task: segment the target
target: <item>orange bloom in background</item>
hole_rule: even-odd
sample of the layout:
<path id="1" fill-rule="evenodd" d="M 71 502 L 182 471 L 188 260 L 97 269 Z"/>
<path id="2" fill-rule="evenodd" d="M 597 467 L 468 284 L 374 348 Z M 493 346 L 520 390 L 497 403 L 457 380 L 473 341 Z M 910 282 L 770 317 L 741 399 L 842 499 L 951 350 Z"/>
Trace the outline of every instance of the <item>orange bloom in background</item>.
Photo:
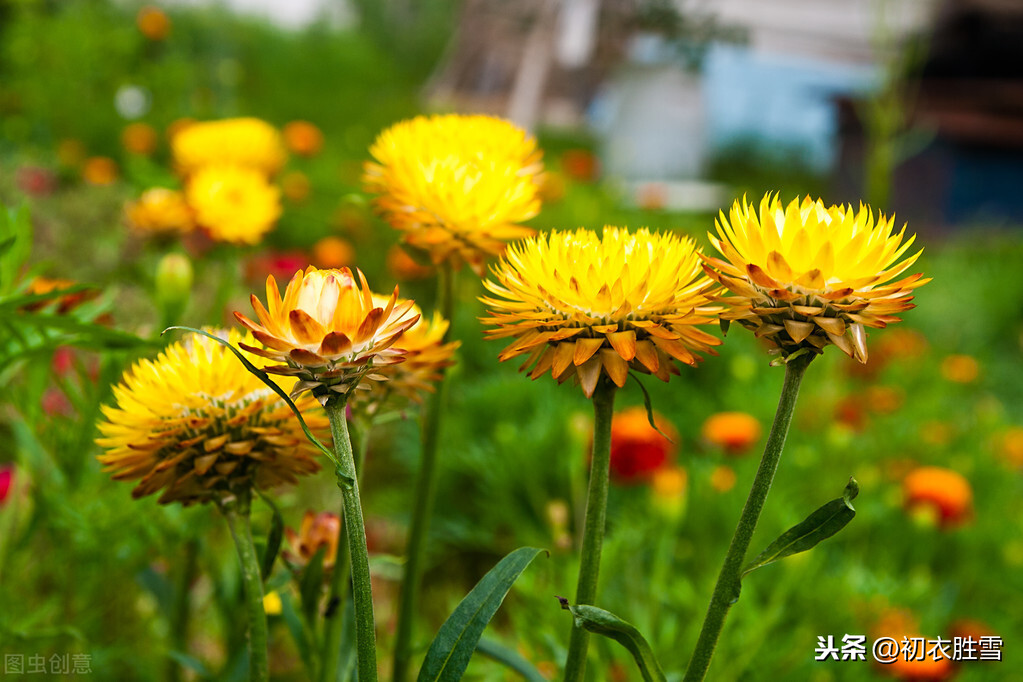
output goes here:
<path id="1" fill-rule="evenodd" d="M 872 412 L 879 414 L 889 414 L 895 412 L 903 405 L 905 398 L 905 391 L 899 387 L 893 386 L 871 386 L 866 391 L 865 399 L 868 409 Z"/>
<path id="2" fill-rule="evenodd" d="M 388 271 L 396 280 L 405 281 L 421 279 L 431 276 L 434 272 L 434 267 L 429 265 L 422 265 L 412 258 L 401 245 L 395 244 L 388 251 L 386 257 L 386 264 Z"/>
<path id="3" fill-rule="evenodd" d="M 733 468 L 726 465 L 722 465 L 715 467 L 711 474 L 710 481 L 711 486 L 717 491 L 723 493 L 730 491 L 735 485 L 737 481 L 737 475 Z"/>
<path id="4" fill-rule="evenodd" d="M 674 466 L 664 466 L 653 472 L 651 480 L 651 489 L 654 506 L 669 518 L 678 518 L 682 513 L 684 509 L 688 487 L 688 473 L 685 468 Z"/>
<path id="5" fill-rule="evenodd" d="M 961 525 L 973 517 L 973 497 L 972 488 L 968 480 L 956 471 L 939 467 L 928 466 L 917 468 L 909 473 L 903 481 L 904 504 L 908 512 L 933 513 L 941 529 Z"/>
<path id="6" fill-rule="evenodd" d="M 976 359 L 971 356 L 962 354 L 947 355 L 942 361 L 940 367 L 942 376 L 947 380 L 952 382 L 966 384 L 975 382 L 978 378 L 980 373 L 980 366 Z"/>
<path id="7" fill-rule="evenodd" d="M 725 453 L 731 455 L 739 455 L 743 454 L 759 442 L 762 431 L 760 423 L 754 416 L 741 412 L 722 412 L 710 416 L 705 421 L 700 432 L 704 439 L 714 445 L 724 449 Z"/>
<path id="8" fill-rule="evenodd" d="M 165 39 L 169 35 L 171 27 L 171 22 L 168 16 L 159 8 L 151 5 L 148 5 L 141 8 L 136 15 L 136 24 L 141 33 L 148 39 L 154 41 L 160 41 Z"/>
<path id="9" fill-rule="evenodd" d="M 1001 435 L 998 450 L 1005 461 L 1010 465 L 1018 468 L 1023 467 L 1023 427 L 1015 426 L 1009 428 Z"/>
<path id="10" fill-rule="evenodd" d="M 610 471 L 612 480 L 620 484 L 631 484 L 650 481 L 657 470 L 669 464 L 674 459 L 679 438 L 677 430 L 660 414 L 654 412 L 654 422 L 667 438 L 650 426 L 645 408 L 641 407 L 631 407 L 616 413 L 612 419 L 611 438 Z"/>
<path id="11" fill-rule="evenodd" d="M 907 660 L 898 649 L 904 639 L 920 638 L 926 642 L 927 638 L 920 634 L 918 621 L 911 613 L 900 609 L 892 609 L 882 614 L 867 641 L 875 641 L 880 638 L 893 638 L 896 643 L 897 658 L 890 664 L 877 664 L 879 669 L 888 676 L 907 682 L 937 682 L 950 679 L 956 671 L 949 657 L 935 658 L 931 656 L 929 647 L 925 647 L 923 660 Z"/>
<path id="12" fill-rule="evenodd" d="M 286 124 L 282 131 L 285 144 L 289 151 L 302 156 L 311 157 L 316 155 L 322 150 L 324 138 L 322 133 L 318 127 L 308 121 L 296 120 Z"/>
<path id="13" fill-rule="evenodd" d="M 104 186 L 112 184 L 117 180 L 119 173 L 119 169 L 117 164 L 112 158 L 96 156 L 98 157 L 90 157 L 85 160 L 82 170 L 82 177 L 86 183 L 96 186 Z"/>
<path id="14" fill-rule="evenodd" d="M 158 143 L 158 135 L 156 130 L 151 126 L 145 123 L 137 122 L 128 125 L 122 130 L 121 137 L 121 142 L 126 151 L 135 154 L 144 155 L 148 155 L 154 152 Z"/>
<path id="15" fill-rule="evenodd" d="M 668 198 L 668 193 L 667 188 L 664 183 L 656 182 L 647 182 L 638 186 L 635 191 L 635 202 L 638 207 L 645 210 L 662 210 L 667 206 Z"/>
<path id="16" fill-rule="evenodd" d="M 181 192 L 163 188 L 152 188 L 145 191 L 136 201 L 128 203 L 125 208 L 125 217 L 130 227 L 138 233 L 147 234 L 182 234 L 192 231 L 195 225 L 192 211 Z"/>
<path id="17" fill-rule="evenodd" d="M 339 268 L 353 264 L 355 257 L 355 251 L 351 243 L 337 236 L 327 236 L 317 241 L 313 248 L 312 256 L 313 264 L 322 269 Z"/>
<path id="18" fill-rule="evenodd" d="M 591 151 L 583 149 L 569 149 L 562 153 L 560 159 L 562 171 L 573 180 L 584 182 L 591 182 L 595 180 L 599 172 L 599 162 L 597 158 Z"/>
<path id="19" fill-rule="evenodd" d="M 912 328 L 897 327 L 888 331 L 879 338 L 872 353 L 866 363 L 850 362 L 845 363 L 844 368 L 849 375 L 865 379 L 871 379 L 877 376 L 889 365 L 895 361 L 903 362 L 920 358 L 929 351 L 930 346 L 925 336 Z"/>
<path id="20" fill-rule="evenodd" d="M 37 295 L 47 294 L 75 286 L 77 282 L 70 280 L 37 276 L 31 280 L 25 293 Z M 86 301 L 96 298 L 99 292 L 95 288 L 66 294 L 58 298 L 56 307 L 52 312 L 59 314 L 66 314 L 72 311 Z M 53 299 L 26 304 L 21 309 L 30 312 L 53 307 Z"/>
<path id="21" fill-rule="evenodd" d="M 309 197 L 311 190 L 311 184 L 308 177 L 303 173 L 299 171 L 290 171 L 281 177 L 281 186 L 282 192 L 287 199 L 294 202 L 299 203 L 305 200 Z"/>
<path id="22" fill-rule="evenodd" d="M 345 394 L 357 387 L 368 388 L 361 379 L 387 380 L 378 369 L 404 361 L 404 351 L 392 347 L 402 334 L 419 320 L 411 300 L 398 303 L 398 287 L 382 307 L 377 305 L 365 277 L 357 270 L 358 281 L 350 268 L 319 270 L 311 266 L 304 271 L 296 272 L 282 298 L 275 277 L 269 275 L 266 282 L 267 307 L 254 294 L 250 298 L 259 322 L 254 322 L 238 311 L 233 314 L 266 349 L 261 349 L 239 344 L 246 350 L 279 364 L 264 367 L 264 371 L 300 379 L 291 393 L 297 395 L 310 390 L 324 405 L 333 394 Z"/>
<path id="23" fill-rule="evenodd" d="M 287 562 L 298 567 L 304 567 L 322 546 L 325 550 L 323 561 L 323 569 L 330 569 L 335 565 L 338 548 L 341 521 L 338 515 L 328 512 L 315 513 L 311 511 L 306 511 L 301 522 L 300 530 L 296 533 L 291 527 L 285 529 L 285 537 L 293 551 L 285 550 L 281 554 Z"/>

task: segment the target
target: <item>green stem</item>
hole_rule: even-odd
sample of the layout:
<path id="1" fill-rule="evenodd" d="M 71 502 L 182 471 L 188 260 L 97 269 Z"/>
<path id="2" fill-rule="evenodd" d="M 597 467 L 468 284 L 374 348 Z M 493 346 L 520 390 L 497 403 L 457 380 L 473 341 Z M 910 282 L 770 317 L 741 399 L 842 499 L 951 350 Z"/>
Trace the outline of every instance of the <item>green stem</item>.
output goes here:
<path id="1" fill-rule="evenodd" d="M 423 415 L 421 463 L 416 482 L 397 621 L 393 668 L 393 682 L 404 682 L 408 679 L 411 656 L 414 620 L 423 568 L 424 552 L 435 495 L 436 465 L 442 412 L 446 398 L 446 371 L 428 401 Z M 449 264 L 443 264 L 438 271 L 438 308 L 449 326 L 443 341 L 450 337 L 454 304 L 454 274 Z"/>
<path id="2" fill-rule="evenodd" d="M 355 633 L 358 667 L 358 679 L 362 682 L 377 682 L 375 621 L 373 608 L 371 580 L 367 544 L 355 464 L 345 411 L 346 401 L 341 397 L 328 400 L 325 408 L 330 422 L 335 451 L 338 461 L 338 484 L 343 498 L 344 520 L 351 563 L 351 573 L 355 612 Z"/>
<path id="3" fill-rule="evenodd" d="M 341 549 L 348 546 L 348 534 L 346 528 L 343 524 L 339 531 L 338 550 L 331 579 L 328 603 L 333 605 L 330 617 L 326 618 L 321 653 L 321 669 L 319 679 L 323 682 L 333 682 L 336 678 L 342 644 L 341 637 L 343 618 L 347 597 L 346 585 L 350 577 L 350 553 Z M 369 427 L 355 429 L 357 454 L 356 463 L 357 477 L 362 475 L 368 449 L 369 437 Z M 344 503 L 339 512 L 344 519 Z"/>
<path id="4" fill-rule="evenodd" d="M 786 366 L 785 377 L 777 410 L 759 467 L 719 574 L 694 653 L 684 678 L 684 682 L 702 681 L 706 674 L 729 609 L 738 600 L 741 587 L 741 573 L 747 551 L 779 463 L 798 395 L 800 383 L 813 355 L 809 354 L 790 359 Z"/>
<path id="5" fill-rule="evenodd" d="M 241 565 L 244 593 L 248 615 L 249 664 L 250 682 L 264 682 L 269 679 L 267 645 L 267 625 L 263 602 L 263 587 L 259 560 L 254 546 L 249 516 L 250 506 L 250 491 L 244 490 L 233 499 L 221 503 L 220 508 L 226 520 L 235 543 Z"/>
<path id="6" fill-rule="evenodd" d="M 601 378 L 593 395 L 594 413 L 594 428 L 590 475 L 581 552 L 581 558 L 575 603 L 593 605 L 596 599 L 601 551 L 604 534 L 609 481 L 611 438 L 611 427 L 616 386 L 605 378 Z M 570 638 L 565 674 L 565 682 L 581 682 L 584 678 L 589 637 L 589 632 L 573 625 Z"/>

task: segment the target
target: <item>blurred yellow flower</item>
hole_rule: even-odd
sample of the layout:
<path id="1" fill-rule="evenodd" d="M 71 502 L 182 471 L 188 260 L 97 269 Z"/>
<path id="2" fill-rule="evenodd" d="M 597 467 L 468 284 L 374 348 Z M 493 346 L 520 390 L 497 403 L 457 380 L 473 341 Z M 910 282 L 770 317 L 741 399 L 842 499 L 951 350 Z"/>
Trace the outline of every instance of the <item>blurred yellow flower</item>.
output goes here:
<path id="1" fill-rule="evenodd" d="M 205 229 L 213 240 L 239 244 L 257 244 L 274 225 L 281 214 L 280 193 L 258 170 L 241 166 L 216 164 L 204 167 L 189 178 L 185 191 L 186 200 L 194 211 L 196 222 Z"/>
<path id="2" fill-rule="evenodd" d="M 533 230 L 517 224 L 538 214 L 542 154 L 537 148 L 535 139 L 507 121 L 487 116 L 447 115 L 415 118 L 397 124 L 381 133 L 369 150 L 375 161 L 365 163 L 364 181 L 367 191 L 378 194 L 373 204 L 394 227 L 403 232 L 406 243 L 428 252 L 434 263 L 449 262 L 456 268 L 467 262 L 482 277 L 485 258 L 502 253 L 507 241 L 532 234 Z"/>
<path id="3" fill-rule="evenodd" d="M 972 489 L 967 479 L 959 473 L 953 470 L 939 467 L 927 466 L 914 469 L 903 479 L 903 490 L 905 506 L 911 512 L 920 509 L 934 511 L 941 527 L 946 528 L 962 524 L 972 517 Z"/>
<path id="4" fill-rule="evenodd" d="M 670 518 L 675 519 L 679 518 L 684 510 L 688 485 L 688 473 L 685 468 L 674 466 L 664 466 L 653 472 L 651 482 L 652 500 L 654 507 Z"/>
<path id="5" fill-rule="evenodd" d="M 719 465 L 712 471 L 710 479 L 711 486 L 717 491 L 723 493 L 730 491 L 735 485 L 737 481 L 737 474 L 731 467 L 724 465 Z"/>
<path id="6" fill-rule="evenodd" d="M 321 151 L 323 144 L 323 134 L 317 126 L 309 122 L 301 120 L 295 120 L 286 124 L 283 129 L 283 136 L 285 144 L 290 151 L 296 154 L 309 157 L 314 156 Z"/>
<path id="7" fill-rule="evenodd" d="M 287 157 L 279 132 L 267 122 L 254 118 L 234 118 L 214 121 L 194 122 L 176 130 L 171 139 L 171 144 L 175 166 L 182 175 L 189 175 L 210 164 L 232 164 L 248 167 L 272 176 L 282 167 Z"/>
<path id="8" fill-rule="evenodd" d="M 279 593 L 274 589 L 263 596 L 263 604 L 264 612 L 268 615 L 279 615 L 282 613 L 283 607 L 282 601 Z"/>
<path id="9" fill-rule="evenodd" d="M 704 421 L 701 431 L 702 437 L 707 441 L 723 449 L 727 454 L 736 455 L 744 453 L 759 442 L 761 435 L 761 426 L 759 421 L 751 415 L 741 412 L 721 412 L 710 416 Z"/>
<path id="10" fill-rule="evenodd" d="M 133 154 L 148 155 L 154 152 L 157 146 L 158 140 L 158 135 L 155 129 L 146 123 L 136 122 L 128 125 L 122 130 L 121 137 L 121 143 L 125 150 Z"/>
<path id="11" fill-rule="evenodd" d="M 918 274 L 891 282 L 915 262 L 920 252 L 897 262 L 912 245 L 915 235 L 904 242 L 905 228 L 893 235 L 894 221 L 878 214 L 876 223 L 872 212 L 862 204 L 857 212 L 850 206 L 825 206 L 820 200 L 796 199 L 784 207 L 777 195 L 768 194 L 762 199 L 759 209 L 743 200 L 735 202 L 727 218 L 722 211 L 717 222 L 717 235 L 708 235 L 725 260 L 705 256 L 708 274 L 734 294 L 718 300 L 728 306 L 721 319 L 739 322 L 786 356 L 802 349 L 818 355 L 830 343 L 860 362 L 867 362 L 866 327 L 881 328 L 900 319 L 896 314 L 913 308 L 913 290 L 929 281 Z"/>
<path id="12" fill-rule="evenodd" d="M 82 168 L 82 176 L 84 181 L 90 185 L 99 186 L 103 186 L 112 184 L 117 180 L 119 173 L 118 165 L 113 159 L 106 157 L 89 157 L 84 162 Z"/>
<path id="13" fill-rule="evenodd" d="M 260 349 L 241 344 L 246 350 L 281 364 L 264 368 L 268 372 L 300 378 L 293 390 L 294 396 L 310 389 L 324 405 L 331 394 L 346 394 L 360 384 L 361 379 L 386 380 L 378 371 L 381 367 L 403 362 L 405 352 L 392 347 L 402 334 L 419 320 L 411 301 L 398 302 L 398 289 L 381 305 L 377 305 L 362 272 L 357 271 L 361 287 L 350 269 L 320 270 L 311 267 L 296 273 L 288 285 L 283 298 L 272 274 L 266 280 L 267 308 L 252 294 L 251 302 L 259 320 L 258 324 L 236 311 L 234 315 L 266 349 Z"/>
<path id="14" fill-rule="evenodd" d="M 543 234 L 511 246 L 493 272 L 496 281 L 486 280 L 483 285 L 495 296 L 482 298 L 492 316 L 481 320 L 496 327 L 485 333 L 491 338 L 514 338 L 498 357 L 503 361 L 528 352 L 522 371 L 532 366 L 530 377 L 535 379 L 549 371 L 560 382 L 577 375 L 586 396 L 592 396 L 600 376 L 605 373 L 618 387 L 624 386 L 629 369 L 650 373 L 665 381 L 677 370 L 673 360 L 696 366 L 699 352 L 711 352 L 721 341 L 697 327 L 714 323 L 719 308 L 709 305 L 708 293 L 714 284 L 701 272 L 698 255 L 692 239 L 640 229 L 633 234 L 622 228 L 607 226 L 601 236 L 584 229 Z"/>
<path id="15" fill-rule="evenodd" d="M 194 221 L 192 211 L 181 192 L 163 188 L 152 188 L 145 191 L 136 201 L 128 203 L 125 208 L 125 216 L 130 227 L 138 233 L 153 234 L 186 233 L 194 229 Z"/>
<path id="16" fill-rule="evenodd" d="M 979 378 L 980 370 L 980 366 L 976 359 L 971 356 L 960 354 L 953 354 L 945 357 L 942 361 L 940 367 L 941 373 L 944 378 L 949 381 L 966 384 L 975 382 Z"/>
<path id="17" fill-rule="evenodd" d="M 363 409 L 370 415 L 378 413 L 382 407 L 389 404 L 394 407 L 402 407 L 403 402 L 422 402 L 423 393 L 435 391 L 434 383 L 442 378 L 441 370 L 454 364 L 453 355 L 461 342 L 444 343 L 444 338 L 450 324 L 436 311 L 430 320 L 423 316 L 419 308 L 413 304 L 411 311 L 420 318 L 407 329 L 395 345 L 403 351 L 405 360 L 399 364 L 383 369 L 382 373 L 387 377 L 387 381 L 369 383 L 370 392 L 355 396 L 352 409 Z M 389 301 L 385 298 L 374 294 L 374 305 L 384 308 Z M 399 298 L 398 305 L 405 303 Z"/>
<path id="18" fill-rule="evenodd" d="M 227 348 L 206 337 L 193 334 L 167 347 L 155 360 L 142 359 L 126 372 L 120 384 L 113 389 L 116 407 L 102 406 L 105 419 L 97 425 L 102 436 L 95 441 L 107 452 L 97 457 L 116 480 L 140 480 L 132 495 L 137 498 L 163 490 L 159 503 L 179 501 L 186 504 L 221 500 L 251 487 L 263 489 L 286 483 L 295 483 L 298 476 L 315 472 L 318 468 L 313 449 L 288 406 L 239 362 Z M 328 433 L 328 421 L 312 400 L 297 401 L 310 428 L 325 438 Z M 217 333 L 233 345 L 255 340 L 234 330 Z"/>
<path id="19" fill-rule="evenodd" d="M 164 40 L 169 35 L 171 26 L 170 20 L 164 12 L 157 7 L 150 5 L 141 7 L 136 16 L 136 24 L 140 32 L 148 39 L 154 41 Z"/>

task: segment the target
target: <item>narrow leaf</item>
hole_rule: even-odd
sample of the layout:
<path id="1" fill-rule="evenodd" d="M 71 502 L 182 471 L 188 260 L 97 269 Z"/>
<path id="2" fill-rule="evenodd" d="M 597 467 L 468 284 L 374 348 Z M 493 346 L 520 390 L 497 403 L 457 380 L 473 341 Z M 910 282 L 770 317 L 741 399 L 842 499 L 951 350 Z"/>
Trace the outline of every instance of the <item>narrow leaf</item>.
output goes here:
<path id="1" fill-rule="evenodd" d="M 636 374 L 633 371 L 628 374 L 634 379 L 641 389 L 644 399 L 644 404 L 647 414 L 649 425 L 659 434 L 671 443 L 675 442 L 658 428 L 655 422 L 651 399 L 647 390 Z"/>
<path id="2" fill-rule="evenodd" d="M 276 505 L 267 497 L 261 492 L 257 491 L 260 497 L 271 507 L 273 514 L 267 538 L 265 551 L 262 560 L 261 571 L 261 575 L 264 581 L 271 575 L 274 564 L 279 552 L 283 538 L 284 526 L 282 515 Z"/>
<path id="3" fill-rule="evenodd" d="M 458 682 L 464 673 L 481 637 L 483 631 L 498 609 L 515 580 L 537 555 L 545 550 L 526 547 L 511 552 L 486 574 L 459 604 L 441 627 L 430 646 L 418 677 L 418 682 Z"/>
<path id="4" fill-rule="evenodd" d="M 300 657 L 304 664 L 310 679 L 313 679 L 313 672 L 315 668 L 312 651 L 310 633 L 303 621 L 296 612 L 291 600 L 291 595 L 282 592 L 281 597 L 283 618 L 291 634 Z"/>
<path id="5" fill-rule="evenodd" d="M 302 612 L 311 628 L 315 621 L 318 606 L 323 589 L 324 561 L 327 546 L 321 545 L 302 570 L 300 585 L 300 592 L 302 604 Z"/>
<path id="6" fill-rule="evenodd" d="M 333 452 L 324 445 L 309 429 L 301 413 L 287 394 L 263 371 L 257 368 L 238 350 L 225 340 L 215 335 L 205 331 L 185 326 L 174 326 L 166 328 L 162 333 L 172 330 L 183 330 L 205 336 L 219 343 L 229 349 L 242 363 L 248 371 L 259 379 L 285 401 L 297 418 L 306 436 L 335 466 L 338 475 L 348 484 L 354 483 L 352 478 L 343 474 L 340 468 L 340 464 Z"/>
<path id="7" fill-rule="evenodd" d="M 493 640 L 483 638 L 477 643 L 476 651 L 481 654 L 503 665 L 513 671 L 518 673 L 529 682 L 546 682 L 547 680 L 536 667 L 515 650 Z"/>
<path id="8" fill-rule="evenodd" d="M 859 492 L 858 484 L 854 478 L 850 478 L 842 497 L 831 501 L 816 510 L 803 521 L 785 532 L 773 542 L 744 569 L 742 577 L 759 568 L 791 555 L 809 550 L 824 540 L 838 532 L 848 524 L 857 513 L 850 502 Z"/>
<path id="9" fill-rule="evenodd" d="M 665 674 L 658 663 L 648 642 L 634 626 L 608 611 L 589 605 L 579 605 L 571 606 L 566 599 L 559 597 L 562 608 L 571 612 L 575 619 L 576 626 L 593 633 L 602 635 L 618 642 L 628 650 L 635 660 L 645 682 L 666 682 Z"/>

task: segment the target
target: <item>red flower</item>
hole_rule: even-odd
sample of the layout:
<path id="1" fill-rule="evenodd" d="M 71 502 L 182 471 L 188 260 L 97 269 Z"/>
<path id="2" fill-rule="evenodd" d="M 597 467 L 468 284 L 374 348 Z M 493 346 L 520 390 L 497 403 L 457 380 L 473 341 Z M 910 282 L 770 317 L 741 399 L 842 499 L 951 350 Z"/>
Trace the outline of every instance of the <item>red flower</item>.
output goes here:
<path id="1" fill-rule="evenodd" d="M 669 437 L 671 442 L 650 426 L 645 409 L 640 407 L 624 409 L 614 416 L 612 423 L 610 463 L 611 478 L 617 483 L 628 484 L 649 481 L 657 470 L 672 462 L 675 456 L 676 446 L 672 441 L 678 441 L 678 433 L 666 419 L 655 412 L 654 420 L 660 430 Z"/>

